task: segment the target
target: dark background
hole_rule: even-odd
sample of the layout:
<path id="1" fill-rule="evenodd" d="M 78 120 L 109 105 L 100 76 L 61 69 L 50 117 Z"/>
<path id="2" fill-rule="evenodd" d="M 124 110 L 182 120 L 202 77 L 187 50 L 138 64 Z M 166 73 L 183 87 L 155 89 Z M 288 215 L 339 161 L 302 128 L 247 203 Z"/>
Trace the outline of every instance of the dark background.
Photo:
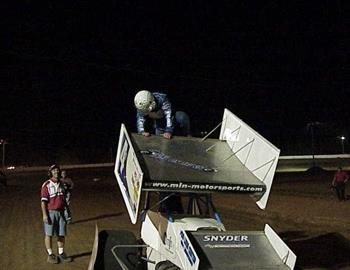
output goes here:
<path id="1" fill-rule="evenodd" d="M 0 87 L 1 91 L 0 138 L 7 139 L 7 163 L 24 164 L 111 161 L 114 157 L 120 125 L 123 121 L 130 131 L 135 131 L 135 111 L 132 99 L 138 90 L 145 89 L 167 93 L 174 106 L 190 115 L 194 135 L 200 136 L 201 131 L 209 131 L 221 121 L 224 107 L 230 110 L 282 150 L 281 155 L 312 153 L 310 123 L 318 123 L 314 127 L 314 153 L 319 154 L 341 153 L 342 149 L 337 135 L 349 136 L 349 83 L 350 77 L 349 36 L 350 22 L 348 18 L 349 10 L 343 1 L 262 1 L 258 3 L 243 1 L 228 1 L 218 2 L 189 1 L 182 3 L 175 1 L 81 1 L 12 2 L 3 2 L 0 20 L 2 26 Z M 345 153 L 348 146 L 345 140 Z"/>

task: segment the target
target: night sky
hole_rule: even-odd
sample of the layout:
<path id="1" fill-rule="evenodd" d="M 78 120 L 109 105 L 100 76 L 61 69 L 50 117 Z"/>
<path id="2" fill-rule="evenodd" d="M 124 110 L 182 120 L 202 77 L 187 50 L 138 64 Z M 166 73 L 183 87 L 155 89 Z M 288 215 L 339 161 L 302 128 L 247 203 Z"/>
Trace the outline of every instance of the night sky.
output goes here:
<path id="1" fill-rule="evenodd" d="M 177 1 L 91 1 L 46 1 L 41 3 L 26 1 L 20 5 L 5 2 L 2 8 L 1 75 L 0 137 L 7 139 L 14 146 L 21 146 L 29 151 L 49 152 L 78 146 L 105 149 L 115 145 L 121 122 L 125 123 L 130 131 L 135 131 L 135 110 L 133 106 L 133 97 L 138 90 L 145 89 L 167 93 L 175 109 L 184 110 L 190 115 L 194 134 L 204 130 L 210 130 L 218 124 L 226 107 L 283 150 L 294 140 L 305 140 L 309 138 L 303 131 L 308 123 L 318 121 L 323 125 L 320 135 L 330 138 L 340 134 L 349 135 L 350 117 L 349 97 L 350 67 L 350 34 L 349 9 L 339 1 L 275 1 L 255 3 L 244 1 L 229 1 L 204 3 L 204 1 L 188 1 L 184 4 Z"/>

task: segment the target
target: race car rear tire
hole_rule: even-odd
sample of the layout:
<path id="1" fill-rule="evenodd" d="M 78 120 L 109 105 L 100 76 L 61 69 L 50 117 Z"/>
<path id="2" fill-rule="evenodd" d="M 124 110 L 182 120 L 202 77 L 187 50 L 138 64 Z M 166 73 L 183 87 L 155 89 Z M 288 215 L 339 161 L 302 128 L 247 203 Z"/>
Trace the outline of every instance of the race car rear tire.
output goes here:
<path id="1" fill-rule="evenodd" d="M 157 265 L 155 266 L 155 270 L 179 270 L 181 269 L 174 264 L 169 261 L 164 261 L 157 263 Z"/>

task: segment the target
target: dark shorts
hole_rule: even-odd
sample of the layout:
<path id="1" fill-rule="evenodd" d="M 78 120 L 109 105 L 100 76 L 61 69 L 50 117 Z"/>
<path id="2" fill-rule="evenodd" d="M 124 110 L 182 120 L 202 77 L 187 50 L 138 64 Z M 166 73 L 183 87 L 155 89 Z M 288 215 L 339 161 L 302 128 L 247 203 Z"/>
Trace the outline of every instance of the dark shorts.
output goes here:
<path id="1" fill-rule="evenodd" d="M 49 210 L 49 224 L 45 223 L 44 222 L 44 227 L 45 235 L 50 236 L 56 235 L 57 236 L 65 236 L 66 234 L 66 222 L 64 216 L 64 211 Z"/>

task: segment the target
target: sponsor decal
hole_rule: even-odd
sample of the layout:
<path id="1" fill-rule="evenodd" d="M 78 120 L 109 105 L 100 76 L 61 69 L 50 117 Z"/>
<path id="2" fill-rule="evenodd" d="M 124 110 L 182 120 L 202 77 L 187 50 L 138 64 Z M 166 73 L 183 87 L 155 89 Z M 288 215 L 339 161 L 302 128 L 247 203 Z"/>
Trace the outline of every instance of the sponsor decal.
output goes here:
<path id="1" fill-rule="evenodd" d="M 119 165 L 119 169 L 118 172 L 119 176 L 122 181 L 123 186 L 129 198 L 129 193 L 126 176 L 126 170 L 127 158 L 129 150 L 129 146 L 128 142 L 124 136 L 121 140 L 122 140 L 122 149 L 120 153 Z"/>
<path id="2" fill-rule="evenodd" d="M 204 235 L 202 239 L 202 240 L 205 244 L 204 246 L 208 248 L 249 248 L 250 244 L 248 235 Z"/>
<path id="3" fill-rule="evenodd" d="M 165 246 L 168 251 L 172 253 L 173 253 L 172 248 L 173 250 L 173 242 L 171 237 L 167 238 L 165 238 Z"/>
<path id="4" fill-rule="evenodd" d="M 181 246 L 191 266 L 193 266 L 195 264 L 196 260 L 196 256 L 194 252 L 193 251 L 192 247 L 189 242 L 184 232 L 182 231 L 180 232 L 181 242 Z"/>
<path id="5" fill-rule="evenodd" d="M 145 182 L 145 188 L 148 188 L 153 189 L 151 188 L 160 189 L 175 189 L 192 190 L 208 190 L 212 191 L 243 192 L 253 192 L 260 193 L 265 191 L 265 187 L 260 186 L 232 184 L 231 185 L 211 184 L 198 184 L 178 182 L 177 183 L 169 182 L 168 183 L 152 181 L 153 182 Z"/>
<path id="6" fill-rule="evenodd" d="M 151 149 L 149 150 L 144 150 L 140 151 L 141 154 L 150 156 L 150 157 L 161 160 L 178 165 L 186 167 L 192 169 L 207 172 L 217 172 L 217 169 L 208 167 L 203 165 L 191 163 L 191 162 L 181 160 L 173 158 L 170 156 L 166 155 L 158 150 L 155 150 Z"/>

